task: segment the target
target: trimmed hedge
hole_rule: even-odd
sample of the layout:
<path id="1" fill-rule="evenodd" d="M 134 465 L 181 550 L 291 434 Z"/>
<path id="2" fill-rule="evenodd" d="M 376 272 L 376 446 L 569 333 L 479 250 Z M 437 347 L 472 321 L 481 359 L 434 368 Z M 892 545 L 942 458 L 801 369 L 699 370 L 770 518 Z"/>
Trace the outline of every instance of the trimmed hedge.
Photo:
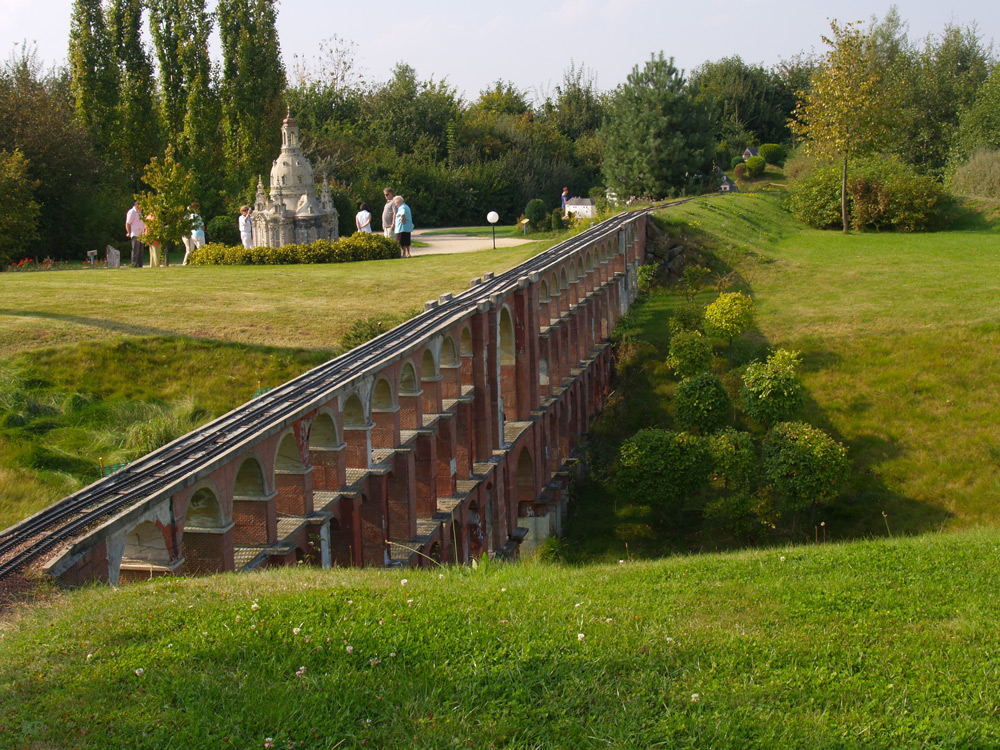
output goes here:
<path id="1" fill-rule="evenodd" d="M 782 166 L 787 158 L 787 151 L 783 145 L 771 143 L 765 143 L 760 146 L 758 150 L 759 154 L 767 163 Z"/>
<path id="2" fill-rule="evenodd" d="M 194 251 L 188 259 L 191 265 L 273 265 L 339 263 L 360 261 L 392 259 L 402 257 L 399 243 L 380 234 L 359 232 L 332 242 L 322 239 L 303 245 L 287 245 L 275 248 L 269 247 L 244 248 L 240 245 L 226 245 L 219 243 L 210 243 Z"/>
<path id="3" fill-rule="evenodd" d="M 760 156 L 751 156 L 746 162 L 746 174 L 748 179 L 755 179 L 761 176 L 765 170 L 766 166 L 766 162 L 764 158 Z"/>

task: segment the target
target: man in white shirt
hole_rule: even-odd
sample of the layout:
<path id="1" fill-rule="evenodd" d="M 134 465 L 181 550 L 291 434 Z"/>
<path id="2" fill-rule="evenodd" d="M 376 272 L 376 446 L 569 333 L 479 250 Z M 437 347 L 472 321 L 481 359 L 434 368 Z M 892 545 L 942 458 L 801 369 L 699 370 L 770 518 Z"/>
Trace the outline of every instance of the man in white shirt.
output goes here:
<path id="1" fill-rule="evenodd" d="M 391 239 L 395 239 L 394 221 L 395 221 L 394 191 L 390 188 L 385 188 L 384 195 L 387 201 L 382 212 L 382 223 L 384 236 Z"/>
<path id="2" fill-rule="evenodd" d="M 252 247 L 252 234 L 251 211 L 249 207 L 245 205 L 240 208 L 239 228 L 241 239 L 243 246 L 248 249 Z"/>
<path id="3" fill-rule="evenodd" d="M 126 218 L 126 232 L 131 241 L 131 258 L 132 266 L 136 268 L 142 268 L 144 248 L 141 238 L 146 230 L 146 226 L 142 218 L 139 201 L 136 201 L 133 206 L 128 212 Z"/>

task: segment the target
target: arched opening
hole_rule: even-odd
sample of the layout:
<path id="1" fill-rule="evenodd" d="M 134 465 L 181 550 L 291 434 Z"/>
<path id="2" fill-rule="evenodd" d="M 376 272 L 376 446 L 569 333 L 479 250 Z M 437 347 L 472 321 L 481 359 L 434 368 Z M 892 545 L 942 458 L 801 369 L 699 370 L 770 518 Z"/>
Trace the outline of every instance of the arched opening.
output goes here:
<path id="1" fill-rule="evenodd" d="M 293 434 L 289 431 L 280 442 L 275 462 L 275 467 L 276 471 L 302 471 L 305 467 L 302 459 L 297 440 Z"/>
<path id="2" fill-rule="evenodd" d="M 441 399 L 441 380 L 433 353 L 430 349 L 425 349 L 421 361 L 421 384 L 423 392 L 422 406 L 424 414 L 433 414 L 442 412 Z"/>
<path id="3" fill-rule="evenodd" d="M 150 521 L 146 521 L 137 525 L 132 531 L 127 534 L 123 556 L 123 560 L 150 562 L 156 564 L 167 564 L 170 560 L 170 553 L 163 533 L 158 525 Z"/>
<path id="4" fill-rule="evenodd" d="M 400 382 L 400 395 L 407 395 L 412 396 L 419 394 L 419 388 L 417 382 L 414 368 L 411 362 L 407 361 L 403 365 L 401 369 Z"/>
<path id="5" fill-rule="evenodd" d="M 523 447 L 520 451 L 515 479 L 516 496 L 518 511 L 518 517 L 528 517 L 533 515 L 532 508 L 536 500 L 534 464 L 530 453 L 527 447 Z"/>
<path id="6" fill-rule="evenodd" d="M 317 416 L 310 431 L 310 438 L 309 445 L 310 449 L 322 448 L 323 449 L 335 449 L 340 445 L 335 424 L 332 417 L 326 413 L 322 413 Z"/>
<path id="7" fill-rule="evenodd" d="M 342 447 L 334 419 L 329 413 L 321 412 L 316 418 L 312 426 L 309 437 L 309 460 L 313 468 L 313 489 L 323 491 L 337 490 L 347 479 L 342 469 Z"/>
<path id="8" fill-rule="evenodd" d="M 343 412 L 343 427 L 345 447 L 345 465 L 347 469 L 368 469 L 370 464 L 370 439 L 369 432 L 370 426 L 366 417 L 362 403 L 357 394 L 351 394 L 344 403 Z"/>
<path id="9" fill-rule="evenodd" d="M 367 427 L 367 420 L 365 419 L 364 410 L 361 401 L 356 394 L 352 394 L 346 401 L 343 412 L 344 429 L 363 429 Z"/>
<path id="10" fill-rule="evenodd" d="M 515 362 L 515 344 L 514 329 L 511 315 L 508 308 L 504 307 L 501 311 L 499 323 L 500 363 L 503 365 L 513 365 Z"/>
<path id="11" fill-rule="evenodd" d="M 201 488 L 193 494 L 188 504 L 184 522 L 184 529 L 196 528 L 201 529 L 215 529 L 220 528 L 224 525 L 220 506 L 217 497 L 211 489 Z"/>
<path id="12" fill-rule="evenodd" d="M 473 356 L 473 344 L 471 332 L 469 328 L 466 325 L 462 330 L 460 340 L 460 353 L 462 357 L 469 357 Z"/>
<path id="13" fill-rule="evenodd" d="M 386 379 L 382 378 L 376 382 L 372 397 L 372 411 L 392 411 L 395 407 L 392 391 L 391 387 Z"/>
<path id="14" fill-rule="evenodd" d="M 463 384 L 460 358 L 452 336 L 446 336 L 443 341 L 440 356 L 440 369 L 443 399 L 455 399 L 460 398 Z"/>
<path id="15" fill-rule="evenodd" d="M 234 485 L 234 496 L 245 497 L 266 497 L 266 491 L 261 466 L 255 458 L 251 457 L 244 460 L 237 473 Z"/>
<path id="16" fill-rule="evenodd" d="M 547 283 L 543 278 L 540 282 L 539 287 L 540 302 L 545 303 L 549 301 L 549 288 Z"/>
<path id="17" fill-rule="evenodd" d="M 398 414 L 391 386 L 386 378 L 379 378 L 376 382 L 372 393 L 371 406 L 371 418 L 374 425 L 371 432 L 371 444 L 373 449 L 391 449 L 396 447 L 398 443 L 398 431 L 399 427 Z"/>
<path id="18" fill-rule="evenodd" d="M 416 377 L 414 366 L 410 361 L 405 361 L 402 366 L 400 374 L 400 390 L 398 395 L 400 424 L 400 430 L 415 430 L 421 427 L 421 417 L 420 400 L 421 392 Z"/>
<path id="19" fill-rule="evenodd" d="M 499 426 L 502 434 L 503 422 L 516 420 L 518 413 L 518 400 L 516 366 L 515 337 L 514 328 L 511 313 L 507 307 L 502 307 L 499 319 L 499 354 L 500 376 L 500 394 L 503 404 L 501 414 L 502 419 Z"/>
<path id="20" fill-rule="evenodd" d="M 548 361 L 544 358 L 539 358 L 539 382 L 541 386 L 549 386 L 549 374 Z"/>

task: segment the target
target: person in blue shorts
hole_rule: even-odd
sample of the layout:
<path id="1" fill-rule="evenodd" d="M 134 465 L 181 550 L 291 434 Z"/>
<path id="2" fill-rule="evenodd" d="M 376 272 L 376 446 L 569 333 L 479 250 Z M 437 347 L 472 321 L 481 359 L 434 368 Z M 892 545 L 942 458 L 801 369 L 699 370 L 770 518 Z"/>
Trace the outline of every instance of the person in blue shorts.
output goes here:
<path id="1" fill-rule="evenodd" d="M 411 235 L 413 228 L 413 224 L 411 212 L 409 207 L 404 201 L 403 197 L 398 195 L 393 198 L 393 202 L 395 207 L 394 220 L 394 228 L 397 241 L 401 244 L 402 257 L 406 258 L 410 257 Z"/>

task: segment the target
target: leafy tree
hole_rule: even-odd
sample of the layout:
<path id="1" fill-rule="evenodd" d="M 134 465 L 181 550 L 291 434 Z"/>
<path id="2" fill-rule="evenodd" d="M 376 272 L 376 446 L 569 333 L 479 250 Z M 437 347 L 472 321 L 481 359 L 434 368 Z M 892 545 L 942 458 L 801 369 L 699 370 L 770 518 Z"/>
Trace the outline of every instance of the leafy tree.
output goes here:
<path id="1" fill-rule="evenodd" d="M 0 270 L 15 260 L 18 254 L 26 251 L 30 242 L 38 237 L 38 221 L 40 213 L 40 205 L 34 200 L 33 192 L 38 182 L 29 176 L 26 159 L 19 149 L 10 153 L 0 150 L 0 195 L 5 196 L 5 208 L 0 214 Z"/>
<path id="2" fill-rule="evenodd" d="M 762 454 L 765 476 L 775 490 L 783 508 L 794 512 L 815 505 L 828 503 L 837 495 L 848 474 L 849 465 L 846 448 L 822 431 L 802 422 L 782 422 L 774 426 L 764 438 Z"/>
<path id="3" fill-rule="evenodd" d="M 33 197 L 41 207 L 37 238 L 28 245 L 32 252 L 55 258 L 65 258 L 91 248 L 113 232 L 119 235 L 124 209 L 109 223 L 111 209 L 105 202 L 99 165 L 86 132 L 76 119 L 74 98 L 66 71 L 43 72 L 34 51 L 25 47 L 0 67 L 0 149 L 9 153 L 20 151 L 26 162 L 27 177 L 34 186 Z"/>
<path id="4" fill-rule="evenodd" d="M 708 372 L 702 372 L 681 381 L 677 388 L 675 399 L 675 417 L 679 425 L 688 429 L 696 428 L 705 434 L 715 431 L 724 425 L 732 415 L 732 403 L 724 386 L 719 378 Z"/>
<path id="5" fill-rule="evenodd" d="M 693 435 L 666 430 L 649 428 L 640 430 L 622 444 L 620 451 L 620 463 L 615 475 L 616 485 L 623 498 L 635 503 L 649 505 L 665 514 L 672 513 L 680 520 L 685 500 L 706 484 L 712 467 L 711 456 L 703 440 Z"/>
<path id="6" fill-rule="evenodd" d="M 116 125 L 116 110 L 118 102 L 118 68 L 111 37 L 101 0 L 74 0 L 71 23 L 69 58 L 71 74 L 71 87 L 75 100 L 77 117 L 100 153 L 107 153 Z"/>
<path id="7" fill-rule="evenodd" d="M 224 140 L 226 149 L 228 188 L 231 195 L 251 190 L 257 175 L 268 173 L 274 156 L 280 149 L 280 125 L 286 109 L 283 99 L 286 82 L 276 28 L 276 0 L 219 0 L 216 11 L 223 52 L 221 90 Z"/>
<path id="8" fill-rule="evenodd" d="M 712 360 L 712 350 L 710 342 L 698 330 L 680 330 L 672 336 L 670 343 L 670 349 L 666 364 L 682 378 L 689 378 L 699 373 L 705 372 L 710 369 Z"/>
<path id="9" fill-rule="evenodd" d="M 717 299 L 705 310 L 705 327 L 707 333 L 724 338 L 728 340 L 730 355 L 730 365 L 732 361 L 732 343 L 735 337 L 747 330 L 753 325 L 755 314 L 755 307 L 753 301 L 741 292 L 721 293 Z"/>
<path id="10" fill-rule="evenodd" d="M 949 158 L 949 166 L 952 173 L 976 151 L 984 149 L 991 150 L 1000 149 L 1000 66 L 996 66 L 991 74 L 979 90 L 973 103 L 967 110 L 961 113 L 958 128 L 954 136 Z"/>
<path id="11" fill-rule="evenodd" d="M 745 413 L 756 422 L 768 428 L 776 423 L 789 420 L 801 408 L 802 402 L 801 382 L 795 372 L 799 359 L 797 353 L 779 349 L 770 355 L 765 362 L 756 361 L 747 366 L 743 376 L 741 396 Z"/>
<path id="12" fill-rule="evenodd" d="M 690 84 L 697 101 L 714 104 L 718 110 L 721 130 L 728 146 L 732 148 L 745 147 L 751 141 L 786 141 L 789 136 L 787 121 L 796 104 L 794 93 L 777 73 L 762 66 L 746 64 L 738 55 L 711 62 L 707 62 L 692 71 Z"/>
<path id="13" fill-rule="evenodd" d="M 606 184 L 621 196 L 642 195 L 658 198 L 669 195 L 689 184 L 693 175 L 710 171 L 714 149 L 714 124 L 708 106 L 693 100 L 680 72 L 661 53 L 648 60 L 642 69 L 635 65 L 625 84 L 620 85 L 612 95 L 603 131 L 607 143 L 603 168 Z"/>
<path id="14" fill-rule="evenodd" d="M 779 166 L 783 165 L 787 155 L 785 147 L 779 144 L 771 143 L 764 143 L 759 148 L 759 156 L 764 159 L 766 163 L 774 164 Z"/>
<path id="15" fill-rule="evenodd" d="M 147 166 L 143 176 L 144 182 L 150 186 L 151 192 L 135 196 L 144 209 L 148 241 L 166 245 L 179 243 L 182 238 L 190 234 L 192 226 L 188 207 L 193 200 L 195 191 L 194 177 L 175 160 L 172 146 L 168 146 L 165 156 L 161 159 L 154 157 Z"/>
<path id="16" fill-rule="evenodd" d="M 142 170 L 151 157 L 159 151 L 158 119 L 153 97 L 154 87 L 152 65 L 146 48 L 142 40 L 142 0 L 113 0 L 110 15 L 110 31 L 114 52 L 119 62 L 115 131 L 111 139 L 114 152 L 111 163 L 117 166 L 124 180 L 134 190 L 138 189 Z"/>
<path id="17" fill-rule="evenodd" d="M 969 160 L 958 168 L 950 182 L 950 189 L 957 195 L 986 197 L 995 199 L 1000 198 L 1000 150 L 981 150 L 974 153 Z"/>
<path id="18" fill-rule="evenodd" d="M 811 78 L 811 90 L 795 110 L 795 118 L 790 124 L 794 132 L 805 139 L 804 147 L 807 151 L 842 160 L 841 198 L 842 225 L 845 232 L 849 231 L 847 188 L 849 159 L 853 156 L 874 152 L 886 142 L 894 102 L 883 79 L 883 69 L 873 66 L 866 52 L 870 38 L 854 23 L 841 26 L 831 21 L 833 37 L 822 37 L 830 49 Z"/>
<path id="19" fill-rule="evenodd" d="M 594 132 L 600 127 L 606 111 L 604 98 L 597 88 L 595 75 L 583 66 L 577 67 L 572 60 L 570 66 L 564 73 L 562 83 L 555 87 L 554 95 L 546 98 L 541 108 L 542 117 L 552 122 L 556 129 L 570 139 L 575 140 L 586 134 Z"/>
<path id="20" fill-rule="evenodd" d="M 764 158 L 760 156 L 751 156 L 746 162 L 746 176 L 750 179 L 756 179 L 762 175 L 766 167 L 766 162 Z"/>
<path id="21" fill-rule="evenodd" d="M 525 94 L 512 83 L 498 80 L 490 87 L 481 91 L 478 99 L 472 106 L 469 111 L 473 114 L 480 112 L 490 116 L 505 115 L 521 116 L 531 112 L 531 108 L 526 99 Z"/>
<path id="22" fill-rule="evenodd" d="M 757 485 L 760 472 L 759 461 L 750 433 L 738 431 L 732 427 L 727 427 L 708 438 L 708 448 L 712 457 L 715 476 L 723 482 L 725 493 L 752 493 Z"/>
<path id="23" fill-rule="evenodd" d="M 530 222 L 532 228 L 538 231 L 549 214 L 544 202 L 537 198 L 530 201 L 527 205 L 524 211 L 525 216 Z"/>

